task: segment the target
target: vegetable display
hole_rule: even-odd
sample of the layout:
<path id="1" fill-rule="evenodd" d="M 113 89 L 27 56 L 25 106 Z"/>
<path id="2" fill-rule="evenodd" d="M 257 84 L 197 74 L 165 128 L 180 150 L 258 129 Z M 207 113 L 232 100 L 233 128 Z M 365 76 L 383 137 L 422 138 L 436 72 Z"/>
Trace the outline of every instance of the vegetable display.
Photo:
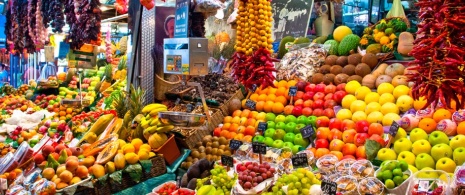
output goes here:
<path id="1" fill-rule="evenodd" d="M 422 0 L 417 3 L 419 9 L 419 18 L 421 21 L 418 25 L 417 39 L 414 42 L 414 48 L 410 54 L 415 58 L 408 69 L 411 71 L 408 75 L 410 80 L 415 82 L 412 92 L 414 99 L 418 99 L 423 96 L 427 99 L 427 106 L 436 101 L 450 108 L 455 102 L 457 108 L 464 108 L 465 95 L 464 74 L 464 59 L 465 51 L 463 47 L 465 43 L 463 31 L 456 30 L 465 25 L 465 17 L 463 4 L 465 1 L 453 1 L 449 0 L 443 1 L 434 1 Z"/>
<path id="2" fill-rule="evenodd" d="M 101 39 L 100 41 L 101 34 L 100 30 L 101 26 L 101 12 L 102 12 L 99 8 L 100 4 L 98 0 L 79 0 L 71 1 L 73 0 L 68 0 L 66 4 L 66 10 L 67 18 L 70 17 L 67 22 L 70 27 L 70 31 L 68 35 L 65 40 L 70 44 L 70 49 L 78 49 L 87 43 L 96 45 L 100 45 Z"/>
<path id="3" fill-rule="evenodd" d="M 63 31 L 62 29 L 65 25 L 65 17 L 63 12 L 64 4 L 64 0 L 51 0 L 47 1 L 43 1 L 42 8 L 43 17 L 43 21 L 47 29 L 49 25 L 52 27 L 52 31 L 55 33 L 62 33 Z"/>

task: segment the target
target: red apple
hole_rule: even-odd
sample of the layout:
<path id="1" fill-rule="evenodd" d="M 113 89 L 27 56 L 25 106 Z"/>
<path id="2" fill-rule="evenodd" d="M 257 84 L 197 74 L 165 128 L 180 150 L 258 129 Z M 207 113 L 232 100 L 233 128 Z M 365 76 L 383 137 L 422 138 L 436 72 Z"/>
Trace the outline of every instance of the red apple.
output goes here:
<path id="1" fill-rule="evenodd" d="M 324 111 L 324 115 L 330 118 L 334 118 L 335 117 L 335 113 L 333 109 L 331 108 L 326 108 Z"/>
<path id="2" fill-rule="evenodd" d="M 355 127 L 355 128 L 358 134 L 359 133 L 368 133 L 368 130 L 370 125 L 368 121 L 364 120 L 359 120 L 361 121 L 357 121 Z"/>
<path id="3" fill-rule="evenodd" d="M 317 149 L 320 148 L 327 148 L 329 147 L 329 143 L 327 139 L 317 139 L 315 142 L 315 146 Z"/>
<path id="4" fill-rule="evenodd" d="M 335 85 L 331 84 L 330 84 L 325 87 L 325 91 L 323 92 L 327 93 L 325 94 L 332 93 L 336 92 L 337 87 Z"/>
<path id="5" fill-rule="evenodd" d="M 322 92 L 316 92 L 314 96 L 313 95 L 313 100 L 316 100 L 314 101 L 319 100 L 324 100 L 325 94 Z"/>
<path id="6" fill-rule="evenodd" d="M 339 119 L 335 118 L 331 118 L 329 122 L 329 128 L 332 129 L 338 129 L 338 130 L 342 129 L 342 121 Z"/>
<path id="7" fill-rule="evenodd" d="M 331 138 L 330 136 L 329 140 L 339 139 L 342 140 L 342 133 L 343 135 L 342 131 L 339 130 L 334 128 L 335 129 L 331 129 Z"/>
<path id="8" fill-rule="evenodd" d="M 324 101 L 319 99 L 317 100 L 315 100 L 312 105 L 313 110 L 314 109 L 319 109 L 317 108 L 321 109 L 324 108 Z"/>
<path id="9" fill-rule="evenodd" d="M 345 91 L 345 89 L 346 83 L 340 83 L 342 84 L 338 84 L 336 88 L 336 91 Z"/>
<path id="10" fill-rule="evenodd" d="M 355 122 L 351 121 L 353 120 L 348 119 L 344 119 L 342 122 L 342 131 L 344 131 L 350 129 L 355 129 Z"/>
<path id="11" fill-rule="evenodd" d="M 356 130 L 352 129 L 347 130 L 343 131 L 342 136 L 342 140 L 346 143 L 354 143 L 355 139 L 355 135 L 357 134 Z"/>
<path id="12" fill-rule="evenodd" d="M 345 96 L 347 93 L 344 91 L 336 91 L 333 95 L 333 99 L 339 104 L 341 104 L 342 100 Z"/>
<path id="13" fill-rule="evenodd" d="M 328 117 L 324 116 L 321 116 L 317 118 L 316 122 L 316 126 L 319 127 L 328 127 L 329 125 L 329 121 L 330 121 Z"/>
<path id="14" fill-rule="evenodd" d="M 303 107 L 301 106 L 295 106 L 292 111 L 292 115 L 296 116 L 297 117 L 302 115 L 302 113 Z"/>
<path id="15" fill-rule="evenodd" d="M 329 93 L 325 95 L 324 100 L 333 100 L 334 93 L 333 95 L 333 93 Z"/>
<path id="16" fill-rule="evenodd" d="M 312 108 L 308 107 L 306 107 L 302 109 L 302 114 L 305 116 L 311 116 L 313 112 Z"/>
<path id="17" fill-rule="evenodd" d="M 314 92 L 316 85 L 314 84 L 308 84 L 305 88 L 305 92 Z"/>
<path id="18" fill-rule="evenodd" d="M 323 109 L 318 108 L 313 110 L 313 115 L 319 117 L 319 116 L 323 116 L 324 114 L 324 113 Z"/>
<path id="19" fill-rule="evenodd" d="M 317 92 L 321 92 L 324 93 L 326 85 L 323 83 L 319 83 L 321 84 L 317 84 L 315 88 L 316 93 Z"/>
<path id="20" fill-rule="evenodd" d="M 351 156 L 355 155 L 356 149 L 357 151 L 357 146 L 355 144 L 351 143 L 345 143 L 343 147 L 342 146 L 342 151 L 340 151 L 344 154 L 342 155 L 353 155 Z"/>
<path id="21" fill-rule="evenodd" d="M 329 145 L 330 152 L 331 151 L 342 151 L 342 149 L 345 144 L 342 140 L 338 139 L 335 139 L 331 141 Z"/>
<path id="22" fill-rule="evenodd" d="M 313 98 L 314 94 L 314 92 L 305 92 L 305 94 L 304 94 L 302 99 L 305 100 L 311 100 Z"/>
<path id="23" fill-rule="evenodd" d="M 355 136 L 355 141 L 354 141 L 356 146 L 361 146 L 365 144 L 366 139 L 370 138 L 368 137 L 370 136 L 366 133 L 357 133 Z"/>
<path id="24" fill-rule="evenodd" d="M 379 135 L 377 134 L 373 134 L 373 136 L 372 134 L 370 138 L 369 136 L 369 140 L 373 140 L 377 142 L 383 147 L 384 147 L 386 143 L 384 139 Z"/>

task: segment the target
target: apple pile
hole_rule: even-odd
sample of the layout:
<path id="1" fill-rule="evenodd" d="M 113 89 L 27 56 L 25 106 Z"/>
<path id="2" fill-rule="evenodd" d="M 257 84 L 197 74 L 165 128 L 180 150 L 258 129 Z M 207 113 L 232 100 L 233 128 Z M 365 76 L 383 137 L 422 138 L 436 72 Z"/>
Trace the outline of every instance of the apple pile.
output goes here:
<path id="1" fill-rule="evenodd" d="M 383 182 L 387 189 L 392 189 L 400 185 L 410 177 L 410 175 L 405 173 L 408 169 L 409 168 L 408 163 L 402 160 L 400 161 L 387 161 L 381 164 L 380 170 L 377 171 L 376 178 L 377 178 Z"/>
<path id="2" fill-rule="evenodd" d="M 66 121 L 62 120 L 50 119 L 46 119 L 43 124 L 38 128 L 38 132 L 41 134 L 45 135 L 46 133 L 49 137 L 53 138 L 56 138 L 60 136 L 63 136 L 66 131 L 70 130 L 70 129 L 67 124 Z"/>
<path id="3" fill-rule="evenodd" d="M 419 110 L 415 113 L 410 114 L 406 114 L 402 116 L 400 124 L 403 128 L 409 131 L 415 128 L 421 128 L 428 133 L 430 133 L 435 130 L 439 130 L 445 132 L 449 136 L 454 136 L 458 134 L 465 134 L 465 110 L 457 110 L 459 111 L 450 110 L 440 107 L 433 108 L 427 108 L 423 110 Z"/>
<path id="4" fill-rule="evenodd" d="M 267 179 L 272 178 L 273 178 L 276 171 L 275 168 L 271 167 L 267 162 L 260 164 L 256 162 L 246 162 L 238 165 L 237 164 L 236 171 L 238 174 L 238 182 L 241 187 L 245 190 L 249 190 L 255 187 L 259 184 Z"/>
<path id="5" fill-rule="evenodd" d="M 42 94 L 37 96 L 34 102 L 34 103 L 41 108 L 45 109 L 46 108 L 50 105 L 50 101 L 58 99 L 56 95 L 48 95 Z M 55 105 L 53 103 L 53 101 L 51 105 Z"/>
<path id="6" fill-rule="evenodd" d="M 315 127 L 317 116 L 310 116 L 308 117 L 303 115 L 296 118 L 294 115 L 279 115 L 273 118 L 270 114 L 267 119 L 267 128 L 262 135 L 258 135 L 253 138 L 253 142 L 263 143 L 269 147 L 280 148 L 286 147 L 291 148 L 294 154 L 298 152 L 301 147 L 305 148 L 310 144 L 308 139 L 302 137 L 300 130 L 308 125 Z"/>
<path id="7" fill-rule="evenodd" d="M 19 109 L 24 112 L 29 107 L 31 108 L 35 106 L 33 102 L 26 99 L 25 98 L 24 96 L 8 95 L 9 96 L 4 96 L 0 98 L 0 109 L 9 111 Z"/>

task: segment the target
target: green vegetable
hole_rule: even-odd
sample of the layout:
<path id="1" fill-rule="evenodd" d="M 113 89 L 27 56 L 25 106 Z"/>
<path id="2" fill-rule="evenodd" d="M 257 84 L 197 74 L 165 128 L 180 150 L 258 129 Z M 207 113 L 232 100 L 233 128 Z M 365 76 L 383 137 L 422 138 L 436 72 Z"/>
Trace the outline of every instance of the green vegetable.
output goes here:
<path id="1" fill-rule="evenodd" d="M 338 49 L 339 43 L 335 40 L 329 40 L 324 43 L 324 48 L 328 50 L 328 54 L 331 55 L 337 55 L 338 53 Z"/>
<path id="2" fill-rule="evenodd" d="M 350 34 L 343 38 L 338 47 L 338 52 L 339 56 L 346 56 L 350 54 L 350 51 L 355 50 L 357 47 L 360 41 L 360 37 L 354 34 Z"/>
<path id="3" fill-rule="evenodd" d="M 373 140 L 366 140 L 365 145 L 364 144 L 367 157 L 368 160 L 372 160 L 376 158 L 378 152 L 382 147 L 379 143 Z"/>

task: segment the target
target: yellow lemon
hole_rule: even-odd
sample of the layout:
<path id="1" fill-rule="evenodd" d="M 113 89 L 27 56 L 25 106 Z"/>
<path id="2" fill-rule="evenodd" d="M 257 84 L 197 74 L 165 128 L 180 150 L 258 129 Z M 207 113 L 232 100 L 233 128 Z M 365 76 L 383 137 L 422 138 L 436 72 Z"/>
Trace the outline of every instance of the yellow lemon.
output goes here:
<path id="1" fill-rule="evenodd" d="M 368 104 L 367 105 L 365 109 L 365 113 L 368 114 L 369 114 L 376 111 L 380 111 L 381 107 L 381 105 L 377 102 L 371 102 Z"/>
<path id="2" fill-rule="evenodd" d="M 378 93 L 374 92 L 371 92 L 367 94 L 364 99 L 365 103 L 369 104 L 369 103 L 373 102 L 377 102 L 379 101 L 380 95 Z"/>
<path id="3" fill-rule="evenodd" d="M 400 111 L 405 112 L 412 108 L 413 106 L 414 101 L 413 98 L 408 95 L 402 95 L 397 99 L 396 104 Z"/>
<path id="4" fill-rule="evenodd" d="M 357 100 L 353 102 L 352 103 L 350 106 L 350 108 L 351 112 L 362 111 L 364 112 L 366 107 L 366 103 L 364 101 L 360 100 Z"/>
<path id="5" fill-rule="evenodd" d="M 379 104 L 382 105 L 389 102 L 394 103 L 395 101 L 395 99 L 393 95 L 389 93 L 384 93 L 386 94 L 382 94 L 379 99 Z"/>
<path id="6" fill-rule="evenodd" d="M 350 94 L 354 95 L 357 89 L 361 87 L 361 85 L 358 81 L 354 80 L 350 81 L 346 84 L 345 89 L 346 92 Z"/>
<path id="7" fill-rule="evenodd" d="M 139 160 L 145 160 L 149 159 L 150 156 L 149 151 L 145 150 L 146 149 L 141 149 L 140 151 L 139 149 L 138 156 Z"/>
<path id="8" fill-rule="evenodd" d="M 119 144 L 119 148 L 117 149 L 122 149 L 123 146 L 127 144 L 126 143 L 124 140 L 120 139 L 118 139 Z"/>
<path id="9" fill-rule="evenodd" d="M 150 145 L 146 144 L 142 144 L 139 149 L 140 150 L 144 149 L 148 151 L 151 151 L 151 149 Z"/>
<path id="10" fill-rule="evenodd" d="M 355 95 L 358 100 L 364 100 L 367 94 L 371 93 L 371 89 L 365 86 L 363 86 L 359 87 L 355 92 Z"/>
<path id="11" fill-rule="evenodd" d="M 382 123 L 384 115 L 380 112 L 379 111 L 375 111 L 368 114 L 366 121 L 367 120 L 370 124 L 373 123 Z"/>
<path id="12" fill-rule="evenodd" d="M 347 95 L 343 98 L 341 103 L 343 108 L 350 108 L 351 104 L 358 99 L 353 95 L 347 94 L 349 95 Z"/>
<path id="13" fill-rule="evenodd" d="M 392 113 L 399 114 L 399 109 L 396 104 L 389 102 L 386 103 L 381 106 L 380 112 L 384 114 L 385 115 L 389 113 Z"/>
<path id="14" fill-rule="evenodd" d="M 403 95 L 408 95 L 410 90 L 411 89 L 407 86 L 403 85 L 398 85 L 400 86 L 395 87 L 393 91 L 393 95 L 396 99 Z"/>
<path id="15" fill-rule="evenodd" d="M 138 151 L 140 147 L 143 143 L 143 141 L 141 139 L 137 138 L 135 140 L 134 138 L 131 142 L 131 143 L 135 148 L 136 151 Z"/>
<path id="16" fill-rule="evenodd" d="M 336 115 L 336 118 L 342 121 L 342 120 L 347 119 L 352 119 L 352 112 L 348 109 L 341 109 L 341 111 L 340 109 Z"/>
<path id="17" fill-rule="evenodd" d="M 388 83 L 383 83 L 379 85 L 377 89 L 378 94 L 383 95 L 381 94 L 388 93 L 392 94 L 392 93 L 394 89 L 394 86 L 392 84 Z"/>
<path id="18" fill-rule="evenodd" d="M 356 122 L 362 120 L 366 120 L 367 118 L 367 116 L 365 112 L 361 111 L 357 111 L 353 113 L 352 117 L 352 121 Z"/>
<path id="19" fill-rule="evenodd" d="M 401 119 L 400 118 L 400 116 L 398 114 L 394 113 L 389 113 L 385 115 L 384 116 L 382 122 L 383 126 L 389 126 L 391 125 L 393 121 Z"/>
<path id="20" fill-rule="evenodd" d="M 125 144 L 122 149 L 124 154 L 130 153 L 134 153 L 135 151 L 135 147 L 131 144 Z"/>
<path id="21" fill-rule="evenodd" d="M 125 159 L 128 163 L 129 164 L 134 164 L 138 162 L 139 161 L 139 157 L 136 153 L 132 152 L 125 154 Z"/>

